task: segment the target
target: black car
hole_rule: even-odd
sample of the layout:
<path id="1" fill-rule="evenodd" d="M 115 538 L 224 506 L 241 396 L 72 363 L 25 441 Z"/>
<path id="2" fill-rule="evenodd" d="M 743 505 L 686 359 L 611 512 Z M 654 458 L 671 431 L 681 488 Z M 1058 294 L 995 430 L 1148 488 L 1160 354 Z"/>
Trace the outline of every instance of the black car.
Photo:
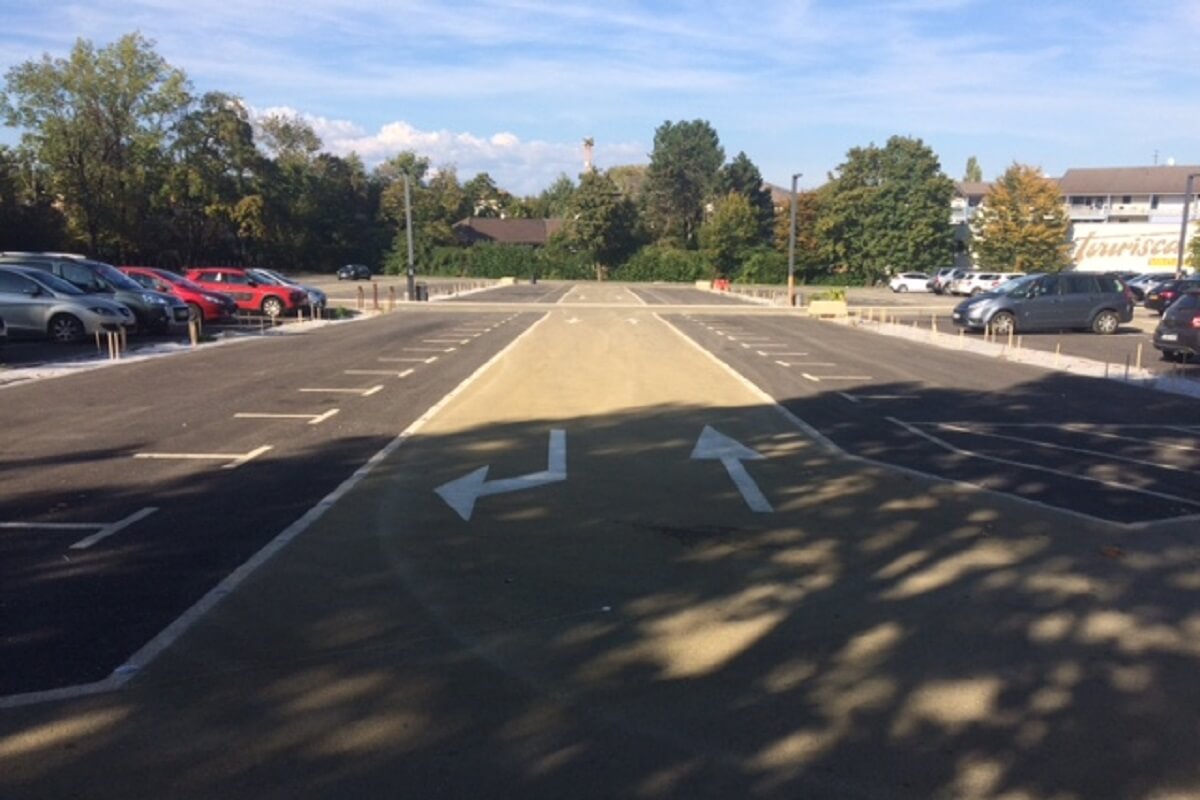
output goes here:
<path id="1" fill-rule="evenodd" d="M 371 274 L 369 267 L 363 264 L 348 264 L 337 270 L 337 276 L 338 280 L 371 280 Z"/>
<path id="2" fill-rule="evenodd" d="M 1189 357 L 1200 354 L 1200 289 L 1182 293 L 1166 311 L 1155 331 L 1153 345 L 1166 357 L 1178 356 Z"/>
<path id="3" fill-rule="evenodd" d="M 1144 305 L 1147 309 L 1155 311 L 1161 315 L 1185 292 L 1200 289 L 1200 279 L 1184 279 L 1180 280 L 1172 279 L 1160 283 L 1146 292 Z"/>

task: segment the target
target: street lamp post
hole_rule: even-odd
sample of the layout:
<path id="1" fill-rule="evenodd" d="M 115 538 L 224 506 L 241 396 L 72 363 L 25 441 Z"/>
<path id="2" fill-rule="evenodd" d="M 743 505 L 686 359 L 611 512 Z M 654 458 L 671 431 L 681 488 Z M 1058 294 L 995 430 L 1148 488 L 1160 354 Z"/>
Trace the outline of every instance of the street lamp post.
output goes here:
<path id="1" fill-rule="evenodd" d="M 1185 249 L 1190 201 L 1193 191 L 1194 180 L 1200 173 L 1192 173 L 1187 175 L 1183 206 L 1181 228 L 1175 277 L 1179 279 L 1183 277 L 1183 267 L 1185 256 Z"/>
<path id="2" fill-rule="evenodd" d="M 405 213 L 407 248 L 407 298 L 410 302 L 415 300 L 415 274 L 412 227 L 411 204 L 410 183 L 409 176 L 406 171 L 403 175 L 405 195 Z"/>
<path id="3" fill-rule="evenodd" d="M 798 178 L 802 177 L 802 173 L 794 173 L 791 179 L 790 210 L 790 224 L 788 258 L 788 269 L 787 302 L 789 306 L 795 306 L 796 302 L 795 281 L 795 248 L 797 213 L 796 195 Z"/>

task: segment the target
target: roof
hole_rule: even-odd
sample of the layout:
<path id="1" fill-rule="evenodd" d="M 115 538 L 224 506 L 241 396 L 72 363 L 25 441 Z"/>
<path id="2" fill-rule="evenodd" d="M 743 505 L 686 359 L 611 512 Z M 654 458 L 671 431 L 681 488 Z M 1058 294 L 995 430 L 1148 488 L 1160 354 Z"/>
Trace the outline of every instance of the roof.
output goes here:
<path id="1" fill-rule="evenodd" d="M 456 236 L 461 243 L 490 242 L 506 244 L 535 245 L 545 245 L 550 237 L 562 227 L 562 220 L 550 218 L 542 219 L 515 219 L 470 217 L 457 222 L 453 226 Z"/>
<path id="2" fill-rule="evenodd" d="M 1175 165 L 1168 166 L 1119 167 L 1115 168 L 1084 168 L 1068 169 L 1059 180 L 1059 187 L 1064 195 L 1152 194 L 1184 194 L 1187 175 L 1200 173 L 1200 166 Z"/>
<path id="3" fill-rule="evenodd" d="M 963 197 L 978 196 L 985 196 L 991 193 L 992 185 L 990 182 L 956 181 L 955 186 L 956 193 Z"/>

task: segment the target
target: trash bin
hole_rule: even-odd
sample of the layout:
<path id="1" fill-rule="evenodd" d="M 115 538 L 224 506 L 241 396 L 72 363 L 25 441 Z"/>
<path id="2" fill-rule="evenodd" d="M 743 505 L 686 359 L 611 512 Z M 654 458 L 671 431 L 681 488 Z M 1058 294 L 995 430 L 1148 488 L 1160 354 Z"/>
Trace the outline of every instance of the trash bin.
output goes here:
<path id="1" fill-rule="evenodd" d="M 428 301 L 429 297 L 428 290 L 428 285 L 423 283 L 416 283 L 414 286 L 414 301 Z"/>

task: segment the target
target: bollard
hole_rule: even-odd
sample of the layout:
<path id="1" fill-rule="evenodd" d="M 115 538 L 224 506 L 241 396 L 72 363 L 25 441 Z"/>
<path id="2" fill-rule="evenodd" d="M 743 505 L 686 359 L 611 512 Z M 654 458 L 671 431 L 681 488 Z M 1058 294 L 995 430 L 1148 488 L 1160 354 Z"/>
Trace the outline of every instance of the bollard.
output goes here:
<path id="1" fill-rule="evenodd" d="M 95 337 L 98 355 L 103 352 L 102 343 L 102 339 L 100 330 L 95 331 Z"/>
<path id="2" fill-rule="evenodd" d="M 365 293 L 362 286 L 356 287 L 357 291 L 357 310 L 361 311 L 364 310 L 365 304 Z"/>
<path id="3" fill-rule="evenodd" d="M 1104 376 L 1107 380 L 1110 376 L 1110 367 L 1109 363 L 1105 360 L 1104 369 Z"/>
<path id="4" fill-rule="evenodd" d="M 1008 335 L 1008 339 L 1007 346 L 1009 350 L 1013 349 L 1014 339 L 1014 329 L 1010 327 Z"/>
<path id="5" fill-rule="evenodd" d="M 118 354 L 117 358 L 121 357 L 123 352 L 127 350 L 127 332 L 124 326 L 120 326 L 119 329 Z"/>
<path id="6" fill-rule="evenodd" d="M 379 287 L 378 283 L 372 283 L 373 295 L 373 310 L 378 311 L 380 310 L 379 295 Z"/>
<path id="7" fill-rule="evenodd" d="M 393 285 L 388 287 L 388 311 L 390 312 L 394 311 L 396 299 L 396 293 L 395 286 Z"/>
<path id="8" fill-rule="evenodd" d="M 1021 350 L 1023 345 L 1023 337 L 1018 336 L 1016 340 L 1016 350 Z"/>
<path id="9" fill-rule="evenodd" d="M 1124 378 L 1125 382 L 1128 382 L 1130 378 L 1130 357 L 1127 355 L 1125 359 L 1125 367 Z"/>
<path id="10" fill-rule="evenodd" d="M 116 335 L 111 332 L 107 333 L 109 356 L 110 360 L 115 360 L 117 357 L 117 342 Z"/>
<path id="11" fill-rule="evenodd" d="M 1136 356 L 1136 368 L 1139 372 L 1142 370 L 1142 366 L 1143 344 L 1139 343 L 1137 347 Z"/>
<path id="12" fill-rule="evenodd" d="M 1056 369 L 1059 367 L 1060 358 L 1061 350 L 1061 342 L 1057 342 L 1056 344 L 1054 365 Z"/>
<path id="13" fill-rule="evenodd" d="M 200 333 L 198 320 L 190 319 L 188 322 L 188 328 L 190 341 L 192 347 L 198 346 Z"/>

